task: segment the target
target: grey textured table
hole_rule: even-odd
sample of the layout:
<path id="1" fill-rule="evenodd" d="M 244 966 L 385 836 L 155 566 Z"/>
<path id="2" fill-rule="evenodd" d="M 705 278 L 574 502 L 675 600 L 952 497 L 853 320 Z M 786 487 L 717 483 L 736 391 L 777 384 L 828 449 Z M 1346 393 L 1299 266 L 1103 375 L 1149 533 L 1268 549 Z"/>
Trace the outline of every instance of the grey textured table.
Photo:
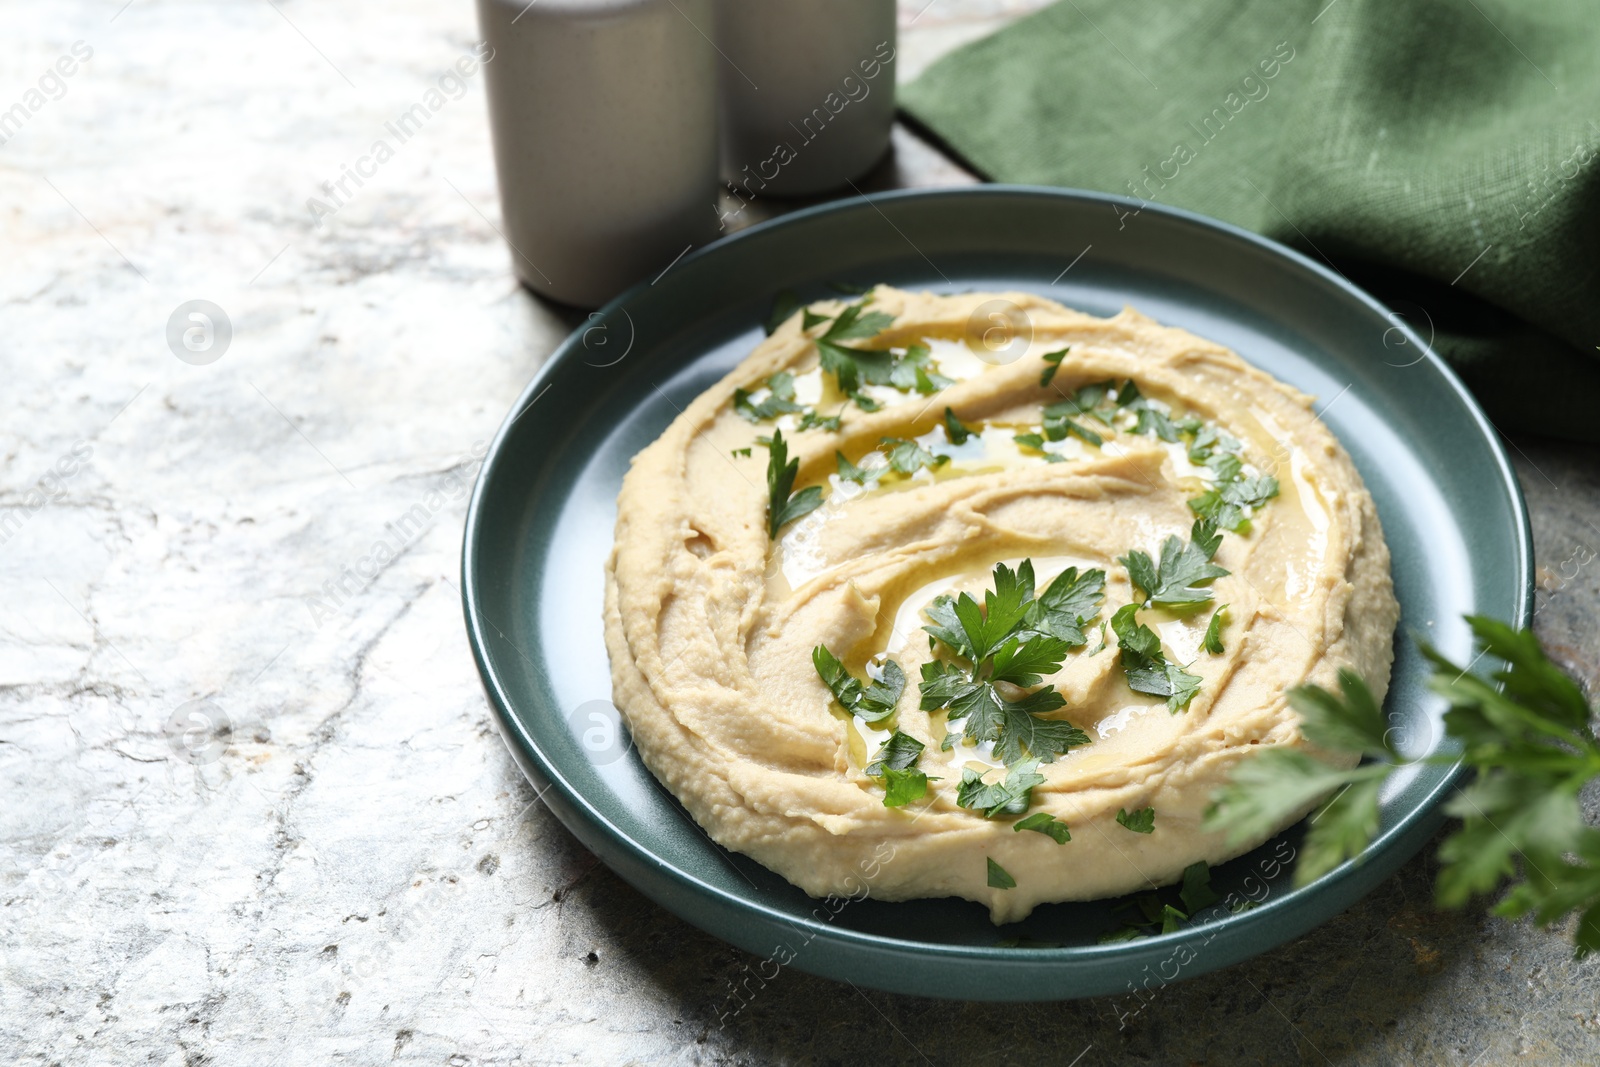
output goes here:
<path id="1" fill-rule="evenodd" d="M 1599 962 L 1573 963 L 1561 934 L 1430 906 L 1430 860 L 1418 858 L 1358 906 L 1304 938 L 1241 966 L 1167 988 L 1136 1016 L 1130 999 L 1029 1006 L 964 1005 L 894 997 L 784 971 L 741 1007 L 730 991 L 753 960 L 662 912 L 595 863 L 533 798 L 493 729 L 464 643 L 455 574 L 464 501 L 476 455 L 530 375 L 576 320 L 517 289 L 501 242 L 481 89 L 476 78 L 318 227 L 305 206 L 476 39 L 469 4 L 64 2 L 5 3 L 0 112 L 23 102 L 0 147 L 4 471 L 0 510 L 0 1061 L 36 1064 L 601 1063 L 1585 1063 L 1600 1061 Z M 1589 686 L 1600 684 L 1600 455 L 1593 449 L 1518 438 L 1512 450 L 1533 511 L 1542 589 L 1537 625 L 1549 648 Z M 1038 1 L 914 0 L 904 10 L 900 76 Z M 219 304 L 233 324 L 227 353 L 207 366 L 175 360 L 164 335 L 174 309 L 195 298 Z M 973 180 L 904 131 L 871 187 Z M 195 706 L 228 717 L 226 744 L 183 732 Z M 37 99 L 25 95 L 65 55 L 75 60 Z"/>

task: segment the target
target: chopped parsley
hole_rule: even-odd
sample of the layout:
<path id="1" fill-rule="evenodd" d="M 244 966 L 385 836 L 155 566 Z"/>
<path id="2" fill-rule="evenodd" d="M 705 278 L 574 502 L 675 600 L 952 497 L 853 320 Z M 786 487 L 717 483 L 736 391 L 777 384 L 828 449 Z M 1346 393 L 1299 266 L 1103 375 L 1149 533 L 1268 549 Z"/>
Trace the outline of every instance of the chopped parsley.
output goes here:
<path id="1" fill-rule="evenodd" d="M 889 446 L 888 458 L 889 466 L 895 472 L 906 475 L 911 475 L 922 469 L 935 470 L 949 461 L 949 456 L 941 454 L 935 454 L 913 440 L 889 437 L 883 437 L 882 443 Z"/>
<path id="2" fill-rule="evenodd" d="M 1037 773 L 1038 760 L 1027 760 L 1009 768 L 1003 780 L 992 784 L 985 784 L 982 774 L 969 767 L 963 768 L 963 776 L 957 792 L 957 802 L 960 807 L 982 810 L 986 818 L 993 818 L 999 815 L 1017 815 L 1025 813 L 1030 803 L 1032 787 L 1045 783 L 1045 777 Z"/>
<path id="3" fill-rule="evenodd" d="M 817 672 L 841 707 L 869 723 L 879 722 L 892 716 L 907 683 L 904 672 L 894 660 L 887 660 L 883 666 L 881 679 L 866 684 L 849 673 L 838 659 L 822 644 L 813 649 L 813 663 Z"/>
<path id="4" fill-rule="evenodd" d="M 1115 820 L 1125 828 L 1135 833 L 1148 834 L 1153 833 L 1155 818 L 1155 812 L 1152 806 L 1130 812 L 1120 808 Z"/>
<path id="5" fill-rule="evenodd" d="M 1218 607 L 1213 614 L 1206 629 L 1202 642 L 1202 647 L 1209 653 L 1213 655 L 1222 655 L 1225 650 L 1222 640 L 1222 629 L 1228 620 L 1227 610 L 1229 606 L 1225 604 Z"/>
<path id="6" fill-rule="evenodd" d="M 1065 457 L 1045 450 L 1045 442 L 1041 435 L 1036 433 L 1025 433 L 1013 435 L 1014 443 L 1021 448 L 1025 448 L 1039 453 L 1047 462 L 1056 463 L 1065 462 Z"/>
<path id="7" fill-rule="evenodd" d="M 987 871 L 987 883 L 989 887 L 1004 890 L 1015 888 L 1017 882 L 1005 869 L 991 858 L 986 857 Z"/>
<path id="8" fill-rule="evenodd" d="M 1130 579 L 1142 596 L 1142 603 L 1159 607 L 1182 608 L 1203 603 L 1215 597 L 1208 583 L 1231 572 L 1211 562 L 1221 543 L 1221 534 L 1206 519 L 1198 519 L 1192 527 L 1190 543 L 1186 544 L 1176 535 L 1170 535 L 1162 546 L 1159 566 L 1144 551 L 1135 550 L 1117 560 L 1127 568 Z"/>
<path id="9" fill-rule="evenodd" d="M 904 392 L 914 391 L 922 395 L 930 395 L 953 384 L 953 380 L 939 373 L 934 369 L 930 350 L 926 345 L 914 343 L 907 348 L 905 355 L 895 360 L 890 367 L 890 384 Z"/>
<path id="10" fill-rule="evenodd" d="M 783 414 L 800 413 L 805 409 L 794 401 L 795 391 L 793 375 L 787 371 L 774 373 L 765 382 L 769 395 L 758 403 L 751 402 L 752 393 L 742 389 L 736 389 L 734 395 L 734 408 L 741 416 L 754 423 L 768 421 Z"/>
<path id="11" fill-rule="evenodd" d="M 802 415 L 797 426 L 797 430 L 820 429 L 829 432 L 838 432 L 842 426 L 842 419 L 840 415 L 826 416 L 819 415 L 814 409 L 805 411 Z"/>
<path id="12" fill-rule="evenodd" d="M 735 456 L 746 458 L 750 458 L 752 454 L 752 447 L 737 448 L 730 451 Z"/>
<path id="13" fill-rule="evenodd" d="M 1070 345 L 1057 351 L 1044 354 L 1042 358 L 1047 365 L 1041 373 L 1040 382 L 1041 387 L 1048 387 L 1059 369 L 1060 362 L 1070 351 Z"/>
<path id="14" fill-rule="evenodd" d="M 1108 425 L 1107 416 L 1098 409 L 1113 388 L 1113 382 L 1108 381 L 1083 386 L 1062 400 L 1045 406 L 1042 411 L 1044 436 L 1051 441 L 1060 441 L 1070 433 L 1097 447 L 1103 444 L 1103 437 L 1097 432 L 1084 427 L 1079 420 L 1089 417 Z"/>
<path id="15" fill-rule="evenodd" d="M 926 795 L 929 779 L 917 766 L 925 746 L 913 737 L 896 730 L 880 749 L 873 762 L 864 769 L 868 776 L 883 779 L 885 786 L 884 806 L 901 807 Z"/>
<path id="16" fill-rule="evenodd" d="M 1064 844 L 1072 839 L 1067 824 L 1057 819 L 1051 814 L 1041 811 L 1025 817 L 1013 825 L 1014 833 L 1026 830 L 1038 832 L 1051 838 L 1058 844 Z"/>
<path id="17" fill-rule="evenodd" d="M 767 480 L 769 497 L 768 510 L 769 538 L 775 541 L 783 526 L 809 513 L 822 504 L 822 491 L 820 487 L 812 486 L 791 495 L 791 490 L 799 469 L 799 459 L 789 460 L 785 443 L 780 430 L 775 429 L 770 441 Z"/>
<path id="18" fill-rule="evenodd" d="M 1185 868 L 1182 877 L 1180 896 L 1184 906 L 1190 916 L 1216 903 L 1221 899 L 1211 886 L 1209 866 L 1202 859 Z"/>
<path id="19" fill-rule="evenodd" d="M 1120 647 L 1120 660 L 1129 686 L 1133 691 L 1166 698 L 1168 710 L 1175 713 L 1186 708 L 1196 694 L 1203 679 L 1166 660 L 1158 634 L 1136 620 L 1137 605 L 1130 604 L 1122 607 L 1112 617 L 1111 626 Z"/>
<path id="20" fill-rule="evenodd" d="M 1244 508 L 1257 509 L 1279 493 L 1279 481 L 1271 475 L 1243 476 L 1238 458 L 1229 454 L 1223 458 L 1233 463 L 1220 462 L 1210 465 L 1219 478 L 1214 487 L 1187 502 L 1195 514 L 1221 528 L 1234 532 L 1242 532 L 1249 522 Z"/>
<path id="21" fill-rule="evenodd" d="M 973 434 L 978 432 L 963 424 L 955 415 L 952 409 L 947 406 L 944 411 L 944 422 L 947 438 L 953 446 L 959 446 L 965 443 Z"/>
<path id="22" fill-rule="evenodd" d="M 854 464 L 840 451 L 836 451 L 836 465 L 838 475 L 842 480 L 865 486 L 868 482 L 875 480 L 878 472 Z"/>

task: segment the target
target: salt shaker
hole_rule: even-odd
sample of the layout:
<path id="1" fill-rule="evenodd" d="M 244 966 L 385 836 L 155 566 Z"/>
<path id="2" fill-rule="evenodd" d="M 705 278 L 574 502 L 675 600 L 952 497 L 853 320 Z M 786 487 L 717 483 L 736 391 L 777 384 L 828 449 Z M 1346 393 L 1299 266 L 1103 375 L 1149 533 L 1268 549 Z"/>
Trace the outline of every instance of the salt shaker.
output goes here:
<path id="1" fill-rule="evenodd" d="M 716 38 L 721 57 L 722 170 L 734 193 L 745 200 L 757 195 L 799 196 L 839 188 L 864 174 L 883 154 L 888 145 L 895 95 L 896 4 L 889 0 L 716 0 Z"/>
<path id="2" fill-rule="evenodd" d="M 492 55 L 485 63 L 485 79 L 506 237 L 517 275 L 535 293 L 584 308 L 601 304 L 629 285 L 663 270 L 692 245 L 715 237 L 717 224 L 716 51 L 710 39 L 716 24 L 711 0 L 477 0 L 480 28 Z"/>

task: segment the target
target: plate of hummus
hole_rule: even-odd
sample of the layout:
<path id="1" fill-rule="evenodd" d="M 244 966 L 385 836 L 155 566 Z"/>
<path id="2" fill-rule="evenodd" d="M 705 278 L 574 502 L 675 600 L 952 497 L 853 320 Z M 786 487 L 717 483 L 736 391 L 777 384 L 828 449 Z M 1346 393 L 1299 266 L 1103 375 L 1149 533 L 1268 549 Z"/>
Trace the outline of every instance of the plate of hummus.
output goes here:
<path id="1" fill-rule="evenodd" d="M 1206 819 L 1213 797 L 1240 765 L 1267 747 L 1307 749 L 1288 692 L 1353 670 L 1369 684 L 1408 754 L 1449 754 L 1418 640 L 1471 660 L 1467 613 L 1525 622 L 1531 606 L 1531 552 L 1525 508 L 1496 434 L 1457 380 L 1401 318 L 1334 273 L 1274 243 L 1209 219 L 1096 194 L 993 186 L 864 198 L 808 209 L 715 243 L 595 313 L 542 367 L 493 442 L 469 508 L 462 570 L 467 627 L 486 690 L 512 753 L 558 818 L 620 875 L 677 915 L 757 955 L 754 982 L 788 966 L 891 991 L 964 999 L 1040 1000 L 1151 989 L 1235 962 L 1312 929 L 1393 872 L 1431 836 L 1457 770 L 1442 760 L 1387 785 L 1378 836 L 1361 857 L 1302 887 L 1291 878 L 1306 808 L 1243 839 Z"/>

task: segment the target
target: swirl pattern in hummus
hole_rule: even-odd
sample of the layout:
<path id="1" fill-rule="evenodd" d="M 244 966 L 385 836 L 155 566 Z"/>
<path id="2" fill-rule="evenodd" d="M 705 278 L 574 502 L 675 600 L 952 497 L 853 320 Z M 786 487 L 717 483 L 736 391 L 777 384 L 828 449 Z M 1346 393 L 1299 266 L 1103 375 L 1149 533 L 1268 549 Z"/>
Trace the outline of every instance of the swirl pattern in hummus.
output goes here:
<path id="1" fill-rule="evenodd" d="M 861 348 L 929 347 L 928 373 L 905 388 L 867 384 L 861 405 L 849 403 L 819 366 L 818 325 L 794 315 L 723 380 L 695 400 L 635 461 L 622 486 L 604 610 L 616 701 L 647 766 L 719 844 L 751 856 L 813 895 L 862 895 L 888 900 L 956 896 L 987 904 L 996 923 L 1023 918 L 1039 903 L 1100 898 L 1170 883 L 1198 859 L 1218 864 L 1261 843 L 1228 844 L 1200 826 L 1211 797 L 1239 760 L 1260 745 L 1305 746 L 1285 693 L 1308 680 L 1329 685 L 1340 666 L 1361 672 L 1380 700 L 1387 686 L 1398 610 L 1376 510 L 1348 456 L 1301 395 L 1219 346 L 1129 311 L 1102 320 L 1025 293 L 936 296 L 876 288 L 869 302 L 893 321 Z M 1041 589 L 1068 565 L 1105 571 L 1105 598 L 1085 643 L 1049 678 L 1067 705 L 1047 717 L 1072 722 L 1090 739 L 1040 766 L 1028 813 L 1046 811 L 1071 829 L 1066 844 L 957 803 L 963 767 L 1004 776 L 992 746 L 958 741 L 945 750 L 946 712 L 919 710 L 916 678 L 935 652 L 922 629 L 935 596 L 969 591 L 981 602 L 994 565 L 1031 560 Z M 1212 486 L 1215 472 L 1191 460 L 1191 441 L 1168 442 L 1118 411 L 1095 430 L 1030 447 L 1043 407 L 1092 382 L 1134 383 L 1155 411 L 1232 435 L 1247 472 L 1276 476 L 1279 493 L 1222 538 L 1212 601 L 1193 613 L 1141 607 L 1137 618 L 1159 635 L 1166 656 L 1202 679 L 1184 711 L 1130 689 L 1115 638 L 1099 625 L 1137 597 L 1121 561 L 1135 548 L 1156 557 L 1169 534 L 1188 539 L 1195 516 L 1189 502 Z M 910 679 L 891 722 L 870 723 L 843 711 L 813 667 L 812 650 L 823 645 L 860 678 L 891 656 Z M 822 486 L 824 503 L 768 540 L 767 452 L 756 439 L 780 428 L 801 465 L 796 487 Z M 886 807 L 883 782 L 865 771 L 892 726 L 922 742 L 927 795 L 903 807 Z M 836 453 L 869 468 L 887 439 L 914 440 L 947 463 L 858 485 L 838 477 Z M 1018 309 L 1032 338 L 1007 338 L 1003 362 L 972 337 L 972 317 L 999 301 Z M 793 375 L 793 404 L 759 405 L 765 382 L 783 371 Z M 1220 655 L 1201 647 L 1213 609 L 1228 605 Z M 1116 815 L 1150 807 L 1154 832 L 1130 832 Z M 945 408 L 975 435 L 957 446 L 945 428 Z M 838 428 L 816 424 L 788 407 L 841 416 Z M 991 887 L 988 859 L 1009 873 L 1015 888 Z M 812 311 L 834 317 L 845 305 L 827 302 Z M 1042 356 L 1066 350 L 1052 375 Z"/>

